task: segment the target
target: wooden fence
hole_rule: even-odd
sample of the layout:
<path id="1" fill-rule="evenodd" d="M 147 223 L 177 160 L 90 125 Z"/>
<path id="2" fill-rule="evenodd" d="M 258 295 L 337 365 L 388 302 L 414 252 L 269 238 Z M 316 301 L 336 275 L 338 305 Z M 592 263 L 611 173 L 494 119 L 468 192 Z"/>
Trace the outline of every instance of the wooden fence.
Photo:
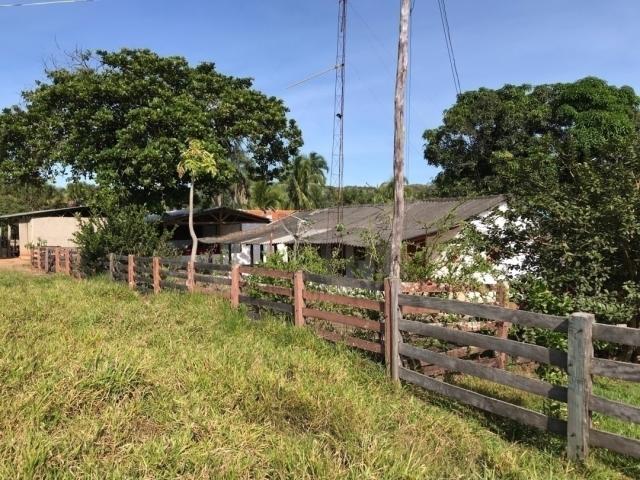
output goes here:
<path id="1" fill-rule="evenodd" d="M 430 284 L 406 284 L 388 279 L 381 282 L 300 272 L 290 272 L 259 267 L 219 265 L 169 258 L 109 255 L 109 274 L 113 280 L 126 282 L 132 289 L 159 292 L 164 289 L 211 293 L 229 299 L 233 306 L 243 305 L 289 315 L 296 327 L 309 326 L 322 338 L 348 345 L 384 359 L 390 376 L 490 413 L 566 437 L 568 457 L 584 461 L 591 445 L 640 458 L 640 441 L 596 429 L 591 424 L 591 413 L 596 412 L 640 425 L 640 408 L 595 395 L 592 391 L 592 376 L 602 376 L 632 382 L 640 382 L 640 364 L 593 357 L 593 341 L 599 341 L 640 347 L 640 330 L 596 323 L 592 314 L 578 313 L 564 317 L 517 310 L 508 306 L 505 289 L 497 288 L 487 304 L 458 300 L 450 287 Z M 446 382 L 433 376 L 445 372 L 460 373 L 567 404 L 567 420 L 550 416 Z M 507 338 L 511 326 L 545 329 L 567 336 L 568 352 Z M 551 365 L 567 372 L 567 385 L 556 385 L 522 374 L 520 369 L 505 369 L 508 359 L 513 363 L 525 361 Z M 392 312 L 389 297 L 392 287 L 401 292 L 397 312 Z M 44 264 L 41 252 L 32 258 L 39 269 Z M 64 252 L 58 251 L 55 264 L 56 272 L 59 258 L 64 265 Z"/>
<path id="2" fill-rule="evenodd" d="M 31 265 L 34 270 L 44 273 L 61 273 L 78 278 L 83 277 L 80 267 L 80 255 L 77 249 L 73 248 L 53 247 L 36 247 L 31 249 L 30 256 Z"/>
<path id="3" fill-rule="evenodd" d="M 400 309 L 411 308 L 414 312 L 420 309 L 507 323 L 519 326 L 546 329 L 567 335 L 568 348 L 567 352 L 518 341 L 472 332 L 466 332 L 440 325 L 401 318 L 391 330 L 392 345 L 391 370 L 398 372 L 396 377 L 434 392 L 497 415 L 504 416 L 523 424 L 566 436 L 569 458 L 585 459 L 590 445 L 609 449 L 624 454 L 640 458 L 640 441 L 591 428 L 591 412 L 597 412 L 635 423 L 640 423 L 640 408 L 594 395 L 592 391 L 592 376 L 596 375 L 633 382 L 640 382 L 640 365 L 593 357 L 593 341 L 597 340 L 631 346 L 640 346 L 640 330 L 596 323 L 592 314 L 577 313 L 567 317 L 555 316 L 440 298 L 399 295 Z M 550 417 L 537 412 L 423 375 L 405 366 L 404 359 L 415 359 L 432 363 L 453 372 L 459 372 L 567 404 L 567 421 Z M 522 357 L 540 364 L 552 365 L 566 371 L 568 376 L 568 386 L 562 386 L 462 359 L 414 345 L 419 338 L 437 339 L 448 344 L 486 348 L 515 357 Z"/>

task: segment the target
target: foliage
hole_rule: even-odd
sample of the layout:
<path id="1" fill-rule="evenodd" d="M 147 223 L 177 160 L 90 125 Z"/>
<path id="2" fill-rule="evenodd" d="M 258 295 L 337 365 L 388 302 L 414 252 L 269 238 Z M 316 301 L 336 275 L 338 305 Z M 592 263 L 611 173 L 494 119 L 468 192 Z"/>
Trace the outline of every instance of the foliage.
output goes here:
<path id="1" fill-rule="evenodd" d="M 640 283 L 640 133 L 640 100 L 631 88 L 611 86 L 596 78 L 586 78 L 574 83 L 536 86 L 506 86 L 498 90 L 483 89 L 462 94 L 455 105 L 447 111 L 442 127 L 424 132 L 427 145 L 425 153 L 429 163 L 443 169 L 435 181 L 442 195 L 504 193 L 508 195 L 509 210 L 500 213 L 507 225 L 498 225 L 491 233 L 497 259 L 521 255 L 524 270 L 544 282 L 552 294 L 560 298 L 566 295 L 572 297 L 575 305 L 597 311 L 599 321 L 618 322 L 625 313 L 627 324 L 638 326 L 640 316 L 635 285 Z"/>
<path id="2" fill-rule="evenodd" d="M 195 180 L 208 175 L 212 180 L 218 172 L 218 159 L 224 150 L 218 145 L 211 147 L 216 152 L 215 154 L 206 148 L 200 140 L 190 139 L 187 147 L 181 154 L 181 159 L 177 168 L 178 174 L 180 178 L 188 175 L 190 179 L 190 185 L 188 206 L 189 212 L 189 229 L 192 240 L 191 261 L 195 262 L 198 248 L 198 239 L 194 227 L 193 216 L 194 212 Z"/>
<path id="3" fill-rule="evenodd" d="M 454 229 L 453 223 L 454 218 L 451 213 L 426 229 L 437 232 L 427 237 L 425 244 L 414 246 L 404 244 L 402 272 L 404 281 L 431 281 L 459 287 L 481 287 L 489 276 L 497 281 L 504 279 L 504 274 L 486 254 L 486 241 L 473 224 L 467 223 L 459 225 Z M 410 247 L 413 251 L 409 252 Z"/>
<path id="4" fill-rule="evenodd" d="M 188 147 L 181 153 L 181 159 L 177 167 L 178 174 L 180 178 L 188 175 L 193 182 L 200 177 L 205 176 L 215 177 L 217 173 L 217 164 L 216 155 L 223 155 L 223 150 L 218 144 L 205 146 L 201 140 L 190 139 L 188 143 Z M 212 153 L 214 150 L 216 153 Z"/>
<path id="5" fill-rule="evenodd" d="M 381 203 L 389 203 L 393 201 L 393 181 L 391 178 L 388 182 L 384 182 L 377 186 L 345 186 L 343 189 L 343 201 L 345 205 L 357 205 Z M 415 201 L 424 200 L 436 196 L 435 188 L 431 185 L 410 184 L 405 180 L 405 201 Z M 335 198 L 335 189 L 327 186 L 329 198 Z"/>
<path id="6" fill-rule="evenodd" d="M 322 204 L 325 191 L 326 174 L 328 166 L 324 158 L 318 154 L 313 152 L 308 155 L 302 155 L 295 157 L 285 172 L 285 176 L 283 182 L 286 186 L 286 190 L 288 195 L 289 205 L 292 209 L 303 210 L 316 208 Z"/>
<path id="7" fill-rule="evenodd" d="M 430 478 L 625 479 L 624 472 L 597 449 L 586 468 L 573 465 L 563 459 L 564 444 L 545 434 L 537 445 L 531 443 L 531 431 L 514 433 L 514 423 L 505 423 L 505 432 L 496 432 L 496 420 L 435 397 L 419 398 L 412 390 L 393 386 L 385 377 L 384 368 L 351 351 L 317 339 L 308 329 L 295 329 L 268 316 L 257 323 L 212 295 L 168 293 L 143 298 L 121 285 L 100 278 L 81 282 L 64 277 L 0 273 L 0 339 L 0 432 L 0 478 L 321 478 L 325 479 Z M 625 398 L 639 393 L 626 389 Z M 638 471 L 630 467 L 627 478 Z"/>
<path id="8" fill-rule="evenodd" d="M 135 205 L 126 205 L 122 206 L 112 203 L 104 202 L 100 208 L 94 208 L 91 217 L 81 222 L 79 230 L 74 236 L 74 240 L 81 251 L 82 270 L 89 275 L 104 271 L 106 259 L 109 253 L 124 255 L 132 254 L 142 256 L 170 256 L 173 252 L 167 241 L 171 238 L 171 232 L 163 229 L 155 222 L 150 221 L 147 211 L 142 207 Z"/>
<path id="9" fill-rule="evenodd" d="M 253 183 L 251 187 L 249 206 L 265 210 L 275 210 L 287 205 L 286 194 L 280 186 L 270 184 L 265 181 L 259 181 Z"/>
<path id="10" fill-rule="evenodd" d="M 218 173 L 214 180 L 200 186 L 200 193 L 204 199 L 228 189 L 236 180 L 237 160 L 241 158 L 247 162 L 247 172 L 253 178 L 270 180 L 280 175 L 301 144 L 301 134 L 294 121 L 287 119 L 287 110 L 282 101 L 265 95 L 252 88 L 252 79 L 227 76 L 218 72 L 212 63 L 202 63 L 192 67 L 183 57 L 162 57 L 148 50 L 123 49 L 116 52 L 80 53 L 69 67 L 47 70 L 45 81 L 38 82 L 34 89 L 23 93 L 25 107 L 7 110 L 0 116 L 2 125 L 8 125 L 8 133 L 0 135 L 0 172 L 13 178 L 50 178 L 53 172 L 68 172 L 72 178 L 90 178 L 102 188 L 119 194 L 124 203 L 146 204 L 153 211 L 180 206 L 186 197 L 187 180 L 174 176 L 180 155 L 189 138 L 199 138 L 208 149 L 215 146 L 225 152 L 218 160 Z"/>
<path id="11" fill-rule="evenodd" d="M 94 190 L 93 186 L 80 182 L 73 182 L 62 188 L 43 182 L 4 184 L 0 181 L 0 214 L 8 214 L 28 211 L 52 209 L 80 205 L 86 205 L 93 198 Z"/>
<path id="12" fill-rule="evenodd" d="M 287 271 L 302 271 L 319 274 L 342 274 L 347 266 L 349 261 L 339 257 L 338 250 L 334 251 L 330 259 L 326 259 L 321 256 L 316 246 L 303 244 L 294 249 L 288 251 L 286 259 L 281 252 L 275 252 L 267 256 L 263 266 L 270 268 Z"/>

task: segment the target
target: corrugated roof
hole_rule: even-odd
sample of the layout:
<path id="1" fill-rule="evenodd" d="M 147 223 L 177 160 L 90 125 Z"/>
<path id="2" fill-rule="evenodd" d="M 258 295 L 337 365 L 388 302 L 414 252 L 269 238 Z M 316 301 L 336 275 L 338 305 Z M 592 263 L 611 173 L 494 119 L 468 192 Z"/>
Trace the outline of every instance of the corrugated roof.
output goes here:
<path id="1" fill-rule="evenodd" d="M 367 235 L 373 235 L 385 242 L 390 238 L 392 211 L 391 204 L 343 206 L 343 228 L 341 234 L 337 230 L 337 208 L 332 208 L 297 212 L 288 217 L 265 226 L 242 232 L 238 232 L 218 237 L 202 238 L 201 242 L 211 244 L 240 244 L 293 243 L 296 238 L 301 242 L 313 244 L 334 244 L 341 243 L 354 246 L 365 246 L 368 242 L 364 241 Z M 466 220 L 488 211 L 504 202 L 504 196 L 491 196 L 468 199 L 455 198 L 439 199 L 407 203 L 406 208 L 403 240 L 411 240 L 427 234 L 432 234 L 444 228 L 451 228 Z"/>
<path id="2" fill-rule="evenodd" d="M 89 212 L 89 207 L 83 206 L 76 206 L 74 207 L 68 207 L 35 211 L 14 213 L 12 214 L 0 215 L 0 220 L 14 220 L 24 218 L 42 217 L 51 216 L 66 216 L 78 213 L 85 213 Z"/>

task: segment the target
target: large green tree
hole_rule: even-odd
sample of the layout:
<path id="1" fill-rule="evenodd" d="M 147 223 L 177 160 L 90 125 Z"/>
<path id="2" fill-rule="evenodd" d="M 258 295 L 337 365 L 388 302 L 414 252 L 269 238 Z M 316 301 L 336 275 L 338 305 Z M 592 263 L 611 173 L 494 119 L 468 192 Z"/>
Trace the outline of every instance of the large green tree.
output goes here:
<path id="1" fill-rule="evenodd" d="M 0 172 L 6 178 L 48 177 L 63 170 L 73 178 L 89 178 L 102 188 L 119 193 L 124 201 L 147 205 L 154 210 L 181 205 L 187 195 L 189 180 L 175 175 L 181 152 L 190 138 L 200 138 L 206 147 L 220 147 L 225 154 L 218 162 L 218 173 L 214 179 L 199 186 L 200 196 L 214 196 L 229 188 L 237 178 L 237 159 L 246 160 L 246 170 L 252 178 L 269 180 L 281 174 L 302 143 L 300 132 L 294 121 L 287 118 L 287 109 L 280 100 L 263 94 L 253 88 L 251 79 L 227 76 L 218 72 L 211 62 L 192 66 L 183 57 L 162 57 L 148 50 L 123 50 L 115 52 L 99 51 L 78 56 L 72 66 L 46 71 L 46 80 L 38 83 L 34 89 L 23 93 L 25 107 L 3 111 L 0 122 L 7 133 L 0 135 Z"/>
<path id="2" fill-rule="evenodd" d="M 523 255 L 525 269 L 542 281 L 556 295 L 579 299 L 570 308 L 588 308 L 613 321 L 626 320 L 637 326 L 640 275 L 640 100 L 631 87 L 615 87 L 602 80 L 589 77 L 573 83 L 536 86 L 506 86 L 498 90 L 482 89 L 460 95 L 456 104 L 445 112 L 443 126 L 425 132 L 427 162 L 442 169 L 435 182 L 442 195 L 507 193 L 510 209 L 504 214 L 508 220 L 506 226 L 493 232 L 497 254 L 507 256 L 515 253 Z"/>

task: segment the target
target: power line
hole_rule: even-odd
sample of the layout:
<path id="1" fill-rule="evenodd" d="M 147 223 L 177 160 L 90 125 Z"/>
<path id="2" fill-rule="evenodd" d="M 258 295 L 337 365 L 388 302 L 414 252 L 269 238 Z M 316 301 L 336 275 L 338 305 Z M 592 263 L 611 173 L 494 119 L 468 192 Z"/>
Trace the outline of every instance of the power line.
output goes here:
<path id="1" fill-rule="evenodd" d="M 450 28 L 446 8 L 445 0 L 437 0 L 439 9 L 445 42 L 455 89 L 457 94 L 461 94 L 461 88 L 460 79 L 451 38 Z"/>
<path id="2" fill-rule="evenodd" d="M 95 0 L 49 0 L 51 1 L 46 1 L 27 3 L 0 4 L 0 8 L 17 7 L 21 7 L 42 6 L 56 4 L 84 3 L 89 3 Z"/>

